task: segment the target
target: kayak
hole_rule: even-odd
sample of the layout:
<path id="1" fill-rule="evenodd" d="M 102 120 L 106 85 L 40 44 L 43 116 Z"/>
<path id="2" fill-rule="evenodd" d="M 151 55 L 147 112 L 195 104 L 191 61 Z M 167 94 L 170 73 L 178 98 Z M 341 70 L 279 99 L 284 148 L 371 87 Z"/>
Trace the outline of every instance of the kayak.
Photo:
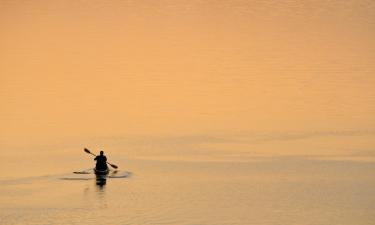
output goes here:
<path id="1" fill-rule="evenodd" d="M 102 186 L 106 184 L 107 174 L 109 173 L 109 169 L 108 168 L 105 170 L 97 170 L 95 167 L 94 170 L 96 177 L 96 184 Z"/>
<path id="2" fill-rule="evenodd" d="M 94 171 L 96 175 L 107 175 L 109 173 L 109 169 L 103 170 L 98 170 L 95 168 L 94 167 Z"/>

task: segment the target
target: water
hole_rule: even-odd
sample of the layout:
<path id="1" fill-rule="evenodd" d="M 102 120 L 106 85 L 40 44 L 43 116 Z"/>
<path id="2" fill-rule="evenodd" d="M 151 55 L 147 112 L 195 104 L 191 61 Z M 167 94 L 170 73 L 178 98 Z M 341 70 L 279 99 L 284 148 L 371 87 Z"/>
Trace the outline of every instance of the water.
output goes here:
<path id="1" fill-rule="evenodd" d="M 189 224 L 212 225 L 231 224 L 366 225 L 375 222 L 375 177 L 375 88 L 375 37 L 375 2 L 370 0 L 326 1 L 248 1 L 150 0 L 128 1 L 37 1 L 2 0 L 0 7 L 0 225 L 19 224 Z M 103 149 L 111 162 L 121 167 L 115 177 L 107 179 L 105 185 L 97 185 L 94 174 L 73 174 L 74 171 L 90 170 L 94 164 L 93 158 L 82 151 L 85 146 L 96 153 Z"/>
<path id="2" fill-rule="evenodd" d="M 60 180 L 61 176 L 38 177 L 6 181 L 2 181 L 0 198 L 2 203 L 0 213 L 3 224 L 95 224 L 99 223 L 114 224 L 283 224 L 372 224 L 375 216 L 373 211 L 375 180 L 373 175 L 375 167 L 373 163 L 319 161 L 280 159 L 248 163 L 226 162 L 177 162 L 135 160 L 127 163 L 127 167 L 137 172 L 131 176 L 123 179 L 108 179 L 105 186 L 96 185 L 94 179 L 84 180 Z M 71 176 L 65 173 L 62 177 Z"/>

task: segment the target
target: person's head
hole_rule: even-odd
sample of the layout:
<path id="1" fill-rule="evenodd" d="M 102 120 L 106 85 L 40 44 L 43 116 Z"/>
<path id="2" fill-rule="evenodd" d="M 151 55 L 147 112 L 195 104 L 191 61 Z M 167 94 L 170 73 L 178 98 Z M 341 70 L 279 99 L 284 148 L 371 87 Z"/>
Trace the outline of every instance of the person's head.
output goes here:
<path id="1" fill-rule="evenodd" d="M 102 151 L 100 151 L 100 155 L 103 155 L 105 153 Z"/>

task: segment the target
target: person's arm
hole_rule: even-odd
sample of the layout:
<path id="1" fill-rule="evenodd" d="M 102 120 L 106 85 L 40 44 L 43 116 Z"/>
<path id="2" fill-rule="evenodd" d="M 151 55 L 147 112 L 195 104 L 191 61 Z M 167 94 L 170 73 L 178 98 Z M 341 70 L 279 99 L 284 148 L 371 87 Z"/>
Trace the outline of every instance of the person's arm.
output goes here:
<path id="1" fill-rule="evenodd" d="M 98 159 L 98 156 L 97 156 L 93 159 L 96 160 Z"/>

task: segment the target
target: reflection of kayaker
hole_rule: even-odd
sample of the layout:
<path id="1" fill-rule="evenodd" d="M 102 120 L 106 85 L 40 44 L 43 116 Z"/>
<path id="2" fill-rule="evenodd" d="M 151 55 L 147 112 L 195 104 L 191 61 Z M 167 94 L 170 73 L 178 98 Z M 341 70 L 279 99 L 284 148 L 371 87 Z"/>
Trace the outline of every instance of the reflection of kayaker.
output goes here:
<path id="1" fill-rule="evenodd" d="M 96 156 L 94 160 L 96 160 L 96 165 L 95 169 L 98 171 L 106 171 L 108 168 L 107 164 L 107 160 L 106 156 L 105 156 L 103 151 L 100 151 L 100 155 Z"/>

